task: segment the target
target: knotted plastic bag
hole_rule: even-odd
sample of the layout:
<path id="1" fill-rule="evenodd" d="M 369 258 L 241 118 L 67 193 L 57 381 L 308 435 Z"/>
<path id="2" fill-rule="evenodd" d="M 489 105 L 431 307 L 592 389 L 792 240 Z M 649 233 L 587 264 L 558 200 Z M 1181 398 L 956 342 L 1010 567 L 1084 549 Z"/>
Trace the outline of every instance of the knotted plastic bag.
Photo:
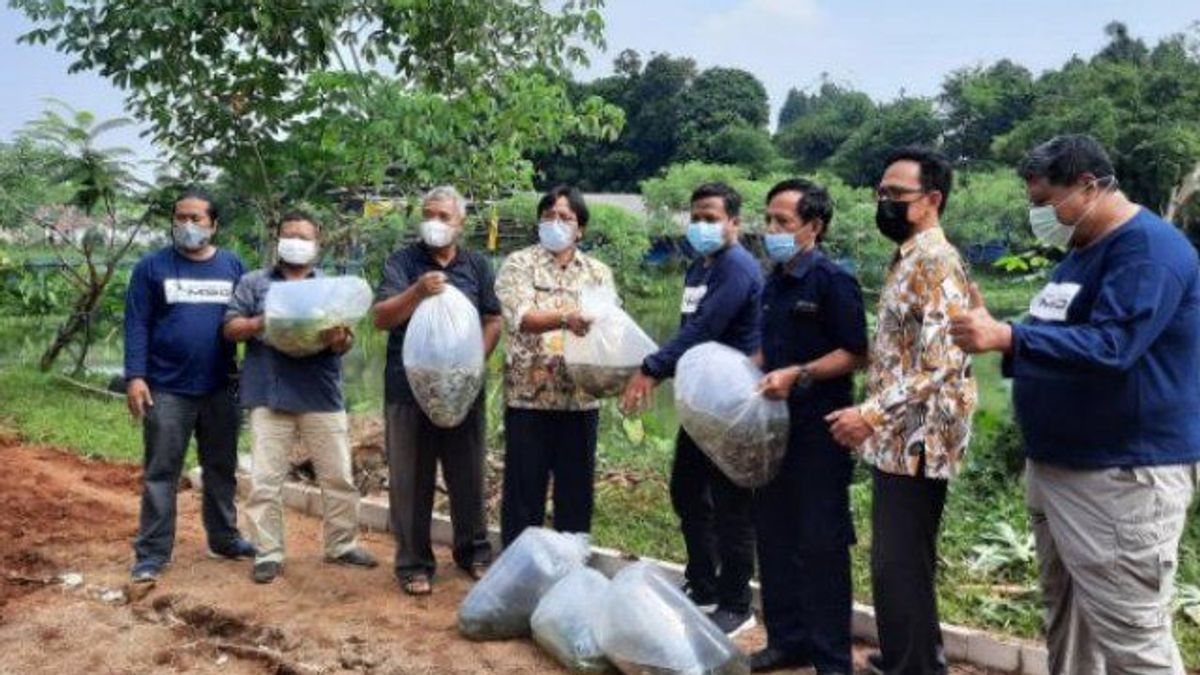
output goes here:
<path id="1" fill-rule="evenodd" d="M 622 393 L 628 381 L 637 371 L 645 358 L 657 350 L 657 345 L 621 307 L 619 299 L 611 288 L 600 286 L 586 286 L 581 290 L 580 311 L 583 317 L 592 321 L 588 333 L 582 337 L 568 331 L 566 338 L 564 356 L 567 372 L 577 386 L 596 398 L 615 396 Z"/>
<path id="2" fill-rule="evenodd" d="M 442 292 L 421 301 L 408 323 L 402 353 L 407 378 L 417 403 L 435 425 L 445 428 L 452 428 L 462 423 L 479 395 L 484 377 L 483 337 L 479 312 L 467 297 L 455 287 L 447 285 Z"/>
<path id="3" fill-rule="evenodd" d="M 565 667 L 576 673 L 610 673 L 613 669 L 595 639 L 593 628 L 598 607 L 605 601 L 610 582 L 602 573 L 587 567 L 582 567 L 570 573 L 551 588 L 537 605 L 530 622 L 534 640 Z"/>
<path id="4" fill-rule="evenodd" d="M 336 327 L 351 327 L 368 312 L 373 299 L 370 287 L 363 279 L 351 276 L 319 277 L 295 281 L 275 281 L 270 284 L 264 303 L 265 325 L 263 339 L 270 346 L 290 356 L 301 357 L 313 355 L 327 348 L 321 340 L 321 332 Z"/>
<path id="5" fill-rule="evenodd" d="M 775 476 L 786 452 L 789 429 L 789 413 L 785 402 L 766 399 L 758 390 L 763 374 L 748 357 L 736 350 L 716 342 L 706 342 L 689 349 L 676 366 L 675 399 L 680 424 L 697 445 L 732 482 L 743 488 L 762 487 Z"/>

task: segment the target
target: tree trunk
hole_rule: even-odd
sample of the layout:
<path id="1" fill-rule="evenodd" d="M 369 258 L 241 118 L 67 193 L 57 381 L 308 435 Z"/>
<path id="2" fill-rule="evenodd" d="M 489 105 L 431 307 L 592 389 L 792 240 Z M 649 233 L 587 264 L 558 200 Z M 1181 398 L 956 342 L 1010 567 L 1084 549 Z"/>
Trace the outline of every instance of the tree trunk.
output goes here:
<path id="1" fill-rule="evenodd" d="M 55 339 L 42 356 L 39 363 L 40 370 L 45 371 L 50 370 L 54 363 L 65 348 L 78 338 L 81 331 L 85 332 L 85 343 L 80 346 L 82 354 L 86 354 L 89 346 L 86 342 L 90 341 L 91 334 L 89 328 L 91 318 L 107 284 L 106 282 L 100 285 L 93 286 L 86 291 L 75 304 L 74 310 L 57 332 Z"/>

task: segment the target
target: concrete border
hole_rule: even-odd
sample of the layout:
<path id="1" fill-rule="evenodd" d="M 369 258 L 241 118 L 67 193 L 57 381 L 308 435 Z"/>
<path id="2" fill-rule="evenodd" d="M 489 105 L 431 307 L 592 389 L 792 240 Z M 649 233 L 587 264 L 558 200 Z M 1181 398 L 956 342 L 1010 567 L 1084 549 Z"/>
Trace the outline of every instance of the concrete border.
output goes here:
<path id="1" fill-rule="evenodd" d="M 995 635 L 985 631 L 948 624 L 942 624 L 946 658 L 1008 673 L 1024 675 L 1048 675 L 1047 653 L 1044 644 Z M 683 583 L 683 567 L 675 563 L 637 556 L 612 549 L 594 547 L 590 565 L 609 576 L 635 561 L 646 560 L 655 564 L 671 578 Z M 319 487 L 290 481 L 283 486 L 284 504 L 293 509 L 319 518 L 322 512 Z M 360 504 L 359 525 L 371 531 L 391 532 L 388 502 L 384 496 L 363 497 Z M 874 607 L 855 602 L 852 615 L 852 635 L 857 639 L 877 644 Z M 449 517 L 434 513 L 430 536 L 436 544 L 449 545 L 452 541 L 452 530 Z M 250 477 L 243 471 L 238 479 L 238 492 L 243 498 L 249 493 Z M 752 583 L 753 603 L 756 609 L 762 609 L 758 583 Z M 489 538 L 498 550 L 500 542 L 499 529 L 489 528 Z M 188 472 L 188 479 L 196 486 L 200 486 L 200 468 Z"/>

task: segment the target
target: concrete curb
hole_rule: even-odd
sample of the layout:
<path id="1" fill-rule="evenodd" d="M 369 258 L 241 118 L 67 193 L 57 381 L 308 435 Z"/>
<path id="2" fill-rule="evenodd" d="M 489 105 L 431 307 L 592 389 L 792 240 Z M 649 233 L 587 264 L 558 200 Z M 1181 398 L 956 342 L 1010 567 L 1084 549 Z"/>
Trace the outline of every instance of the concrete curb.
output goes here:
<path id="1" fill-rule="evenodd" d="M 948 624 L 942 624 L 946 658 L 1008 673 L 1024 675 L 1048 675 L 1047 652 L 1043 644 L 994 635 L 985 631 Z M 609 548 L 593 547 L 593 555 L 589 564 L 610 577 L 624 567 L 638 560 L 646 560 L 655 564 L 672 579 L 682 584 L 684 567 L 675 563 L 637 556 Z M 322 513 L 320 490 L 314 486 L 290 482 L 283 487 L 283 498 L 285 506 L 319 518 Z M 385 496 L 363 497 L 360 503 L 359 524 L 366 529 L 379 532 L 391 532 L 388 501 Z M 852 615 L 852 634 L 857 639 L 877 644 L 878 638 L 873 607 L 855 602 Z M 452 529 L 449 517 L 434 513 L 430 536 L 436 544 L 448 545 L 452 543 Z M 251 488 L 246 464 L 243 460 L 238 482 L 238 492 L 244 499 Z M 752 583 L 753 603 L 756 609 L 762 609 L 758 583 Z M 189 471 L 187 476 L 194 486 L 200 487 L 200 468 Z M 489 537 L 494 547 L 499 549 L 500 537 L 498 528 L 490 528 Z"/>

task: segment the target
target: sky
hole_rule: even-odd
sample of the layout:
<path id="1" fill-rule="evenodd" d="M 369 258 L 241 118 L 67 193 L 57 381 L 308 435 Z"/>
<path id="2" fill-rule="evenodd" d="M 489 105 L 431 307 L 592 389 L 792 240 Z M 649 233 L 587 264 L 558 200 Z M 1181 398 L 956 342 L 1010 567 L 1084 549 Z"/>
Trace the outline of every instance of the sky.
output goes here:
<path id="1" fill-rule="evenodd" d="M 701 69 L 714 66 L 739 67 L 754 73 L 765 85 L 771 101 L 773 120 L 790 87 L 813 88 L 825 72 L 835 81 L 861 89 L 881 101 L 901 94 L 935 96 L 945 76 L 955 69 L 1010 58 L 1037 73 L 1059 66 L 1074 54 L 1091 55 L 1107 41 L 1102 28 L 1113 19 L 1125 22 L 1133 35 L 1151 44 L 1168 35 L 1188 30 L 1200 20 L 1200 5 L 1178 0 L 1091 0 L 1085 3 L 1021 0 L 1001 2 L 911 0 L 905 4 L 854 0 L 608 0 L 605 7 L 607 52 L 594 53 L 591 66 L 578 70 L 579 79 L 587 80 L 611 73 L 611 60 L 625 47 L 637 50 L 645 56 L 653 52 L 694 57 Z M 0 11 L 0 140 L 7 140 L 45 107 L 44 98 L 55 97 L 105 118 L 123 115 L 123 93 L 95 73 L 66 74 L 71 61 L 48 46 L 19 45 L 16 38 L 31 27 L 22 14 L 5 6 Z M 109 142 L 134 148 L 143 159 L 153 158 L 153 150 L 132 128 L 112 133 Z"/>

